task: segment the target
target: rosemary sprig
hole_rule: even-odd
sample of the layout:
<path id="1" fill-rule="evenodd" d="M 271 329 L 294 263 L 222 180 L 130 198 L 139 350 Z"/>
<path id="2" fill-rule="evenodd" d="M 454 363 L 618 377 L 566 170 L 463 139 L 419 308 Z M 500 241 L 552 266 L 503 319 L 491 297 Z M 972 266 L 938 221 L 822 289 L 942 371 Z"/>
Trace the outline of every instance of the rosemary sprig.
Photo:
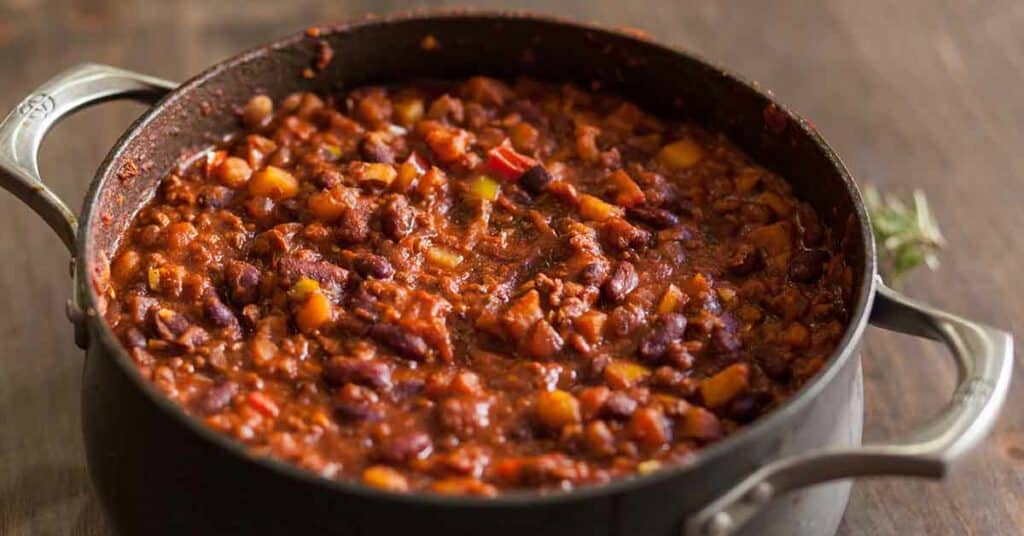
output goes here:
<path id="1" fill-rule="evenodd" d="M 945 244 L 937 223 L 929 207 L 924 193 L 920 190 L 913 191 L 913 204 L 909 206 L 896 196 L 882 194 L 873 186 L 869 185 L 864 189 L 865 199 L 879 251 L 880 270 L 883 276 L 895 285 L 910 271 L 923 264 L 933 270 L 937 268 L 939 263 L 937 253 Z"/>

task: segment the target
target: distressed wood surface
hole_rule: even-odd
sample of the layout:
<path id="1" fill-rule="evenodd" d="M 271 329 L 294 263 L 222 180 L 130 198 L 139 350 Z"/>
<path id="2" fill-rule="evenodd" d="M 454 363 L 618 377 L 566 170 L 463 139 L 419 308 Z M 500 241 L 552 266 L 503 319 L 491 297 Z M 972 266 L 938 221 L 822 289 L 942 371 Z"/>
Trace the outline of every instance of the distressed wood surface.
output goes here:
<path id="1" fill-rule="evenodd" d="M 657 1 L 575 0 L 475 3 L 482 6 L 524 8 L 646 30 L 663 41 L 692 49 L 761 83 L 816 124 L 862 183 L 871 182 L 897 193 L 921 186 L 931 199 L 950 245 L 937 272 L 915 274 L 904 290 L 914 296 L 967 317 L 1020 332 L 1024 326 L 1024 242 L 1020 207 L 1024 204 L 1024 98 L 1024 3 L 1012 0 L 961 2 L 927 0 L 787 2 L 771 6 L 738 1 Z M 108 534 L 100 508 L 91 490 L 83 456 L 78 407 L 82 353 L 75 349 L 62 307 L 69 293 L 66 252 L 48 228 L 10 195 L 0 194 L 0 366 L 0 534 Z M 317 22 L 408 8 L 406 2 L 361 0 L 274 2 L 173 1 L 153 2 L 0 0 L 0 110 L 6 111 L 35 86 L 62 69 L 82 61 L 101 62 L 180 80 L 238 51 Z M 1024 415 L 1014 409 L 1024 404 L 1020 363 L 1006 408 L 990 440 L 942 483 L 888 479 L 857 482 L 840 534 L 1020 534 L 1024 529 Z M 867 438 L 889 438 L 930 416 L 948 396 L 956 373 L 940 346 L 871 330 L 865 339 Z M 141 107 L 114 103 L 80 113 L 56 130 L 41 153 L 46 180 L 75 207 L 104 154 Z"/>

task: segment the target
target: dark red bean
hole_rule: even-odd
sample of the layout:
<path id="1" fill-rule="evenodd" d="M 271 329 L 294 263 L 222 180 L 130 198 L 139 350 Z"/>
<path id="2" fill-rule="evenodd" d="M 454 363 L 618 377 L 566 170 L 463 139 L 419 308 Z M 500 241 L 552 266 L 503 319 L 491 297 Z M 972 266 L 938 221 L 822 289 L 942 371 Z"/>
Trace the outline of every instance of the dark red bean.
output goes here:
<path id="1" fill-rule="evenodd" d="M 407 199 L 403 196 L 394 196 L 384 207 L 381 212 L 380 217 L 381 228 L 385 235 L 395 240 L 399 240 L 411 233 L 414 225 L 415 212 L 413 208 L 409 206 Z"/>
<path id="2" fill-rule="evenodd" d="M 377 360 L 365 360 L 341 356 L 333 356 L 324 364 L 323 375 L 326 382 L 332 385 L 342 385 L 348 383 L 354 383 L 368 386 L 378 390 L 385 390 L 391 388 L 391 368 L 384 362 Z"/>
<path id="3" fill-rule="evenodd" d="M 256 266 L 242 261 L 231 261 L 227 266 L 225 272 L 225 278 L 231 301 L 238 305 L 246 305 L 255 302 L 259 297 L 260 271 Z"/>
<path id="4" fill-rule="evenodd" d="M 625 261 L 620 261 L 608 279 L 602 286 L 602 293 L 606 299 L 614 303 L 620 302 L 638 286 L 639 280 L 636 270 L 632 263 Z"/>
<path id="5" fill-rule="evenodd" d="M 763 372 L 771 379 L 783 383 L 788 382 L 792 376 L 792 372 L 789 362 L 775 349 L 768 348 L 761 350 L 758 356 L 758 361 Z"/>
<path id="6" fill-rule="evenodd" d="M 824 268 L 824 263 L 828 261 L 830 255 L 827 251 L 821 250 L 804 250 L 794 256 L 790 263 L 789 270 L 789 276 L 791 280 L 804 283 L 810 283 L 818 280 L 822 275 Z"/>
<path id="7" fill-rule="evenodd" d="M 359 145 L 360 153 L 365 161 L 371 162 L 391 164 L 395 162 L 395 155 L 392 148 L 380 133 L 376 132 L 371 132 L 364 136 Z"/>
<path id="8" fill-rule="evenodd" d="M 748 275 L 764 267 L 764 261 L 760 251 L 750 244 L 740 244 L 727 262 L 727 267 L 732 274 L 738 276 Z"/>
<path id="9" fill-rule="evenodd" d="M 172 342 L 185 333 L 191 326 L 191 324 L 184 315 L 169 309 L 154 309 L 151 313 L 151 322 L 154 333 L 160 338 L 166 341 Z"/>
<path id="10" fill-rule="evenodd" d="M 361 275 L 365 277 L 377 279 L 389 279 L 394 273 L 394 269 L 389 261 L 385 258 L 379 255 L 371 254 L 364 254 L 357 257 L 354 262 L 354 269 Z"/>
<path id="11" fill-rule="evenodd" d="M 416 361 L 424 361 L 429 355 L 429 347 L 423 338 L 410 332 L 403 327 L 391 324 L 374 324 L 367 333 L 375 340 L 390 347 L 404 358 Z"/>
<path id="12" fill-rule="evenodd" d="M 630 417 L 638 407 L 638 403 L 624 392 L 612 392 L 609 396 L 602 408 L 600 414 L 608 417 L 620 419 L 625 419 Z"/>
<path id="13" fill-rule="evenodd" d="M 204 415 L 211 415 L 219 412 L 229 405 L 233 398 L 239 392 L 239 387 L 235 382 L 228 381 L 212 387 L 198 399 L 196 406 L 196 410 Z"/>
<path id="14" fill-rule="evenodd" d="M 523 188 L 532 194 L 537 195 L 543 192 L 548 184 L 551 182 L 552 178 L 545 168 L 540 165 L 529 168 L 520 178 L 519 181 Z"/>
<path id="15" fill-rule="evenodd" d="M 412 459 L 423 457 L 429 454 L 433 446 L 431 438 L 425 431 L 414 431 L 406 433 L 389 436 L 380 441 L 375 450 L 375 457 L 382 461 L 390 463 L 403 463 Z"/>
<path id="16" fill-rule="evenodd" d="M 238 321 L 232 310 L 223 303 L 216 295 L 211 293 L 204 299 L 203 306 L 203 312 L 205 316 L 214 326 L 221 327 L 226 327 L 237 324 Z"/>
<path id="17" fill-rule="evenodd" d="M 676 226 L 679 222 L 678 216 L 668 210 L 660 208 L 636 207 L 632 208 L 628 208 L 626 213 L 628 218 L 644 223 L 658 229 L 664 229 Z"/>
<path id="18" fill-rule="evenodd" d="M 638 352 L 640 359 L 649 362 L 656 362 L 662 359 L 668 351 L 670 343 L 682 339 L 687 327 L 687 320 L 685 316 L 679 313 L 670 313 L 661 316 L 654 325 L 652 329 L 641 342 Z"/>
<path id="19" fill-rule="evenodd" d="M 125 344 L 128 348 L 144 348 L 147 344 L 147 339 L 140 329 L 133 326 L 126 331 L 123 337 Z"/>
<path id="20" fill-rule="evenodd" d="M 380 404 L 376 403 L 357 401 L 335 401 L 334 408 L 335 417 L 341 421 L 378 421 L 384 418 L 385 414 Z"/>
<path id="21" fill-rule="evenodd" d="M 601 286 L 608 277 L 608 263 L 602 260 L 596 260 L 587 264 L 582 268 L 577 276 L 578 281 L 583 285 L 592 286 Z"/>
<path id="22" fill-rule="evenodd" d="M 725 354 L 730 354 L 734 353 L 740 349 L 742 344 L 739 338 L 732 329 L 720 326 L 716 326 L 711 333 L 711 342 L 713 347 L 718 351 Z"/>
<path id="23" fill-rule="evenodd" d="M 739 422 L 744 423 L 752 421 L 764 412 L 773 400 L 772 394 L 762 391 L 754 391 L 741 394 L 732 400 L 727 409 L 727 415 L 731 418 Z"/>

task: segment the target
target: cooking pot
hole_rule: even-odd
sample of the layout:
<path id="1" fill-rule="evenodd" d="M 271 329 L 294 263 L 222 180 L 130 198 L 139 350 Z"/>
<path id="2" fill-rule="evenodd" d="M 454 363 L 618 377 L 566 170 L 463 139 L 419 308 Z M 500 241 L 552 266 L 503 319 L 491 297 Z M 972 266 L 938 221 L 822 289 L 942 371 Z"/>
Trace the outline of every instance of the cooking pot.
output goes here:
<path id="1" fill-rule="evenodd" d="M 620 535 L 831 534 L 836 530 L 847 500 L 852 476 L 897 475 L 938 478 L 989 431 L 1005 398 L 1012 368 L 1011 335 L 914 302 L 886 287 L 876 274 L 876 251 L 862 199 L 846 168 L 815 130 L 757 86 L 687 52 L 675 50 L 627 32 L 523 14 L 454 12 L 371 18 L 286 37 L 222 62 L 181 85 L 93 63 L 74 67 L 47 82 L 20 103 L 0 125 L 0 184 L 33 208 L 57 233 L 72 254 L 73 296 L 66 307 L 79 344 L 86 352 L 82 394 L 83 424 L 89 471 L 113 527 L 123 534 L 269 534 Z M 96 289 L 131 218 L 153 195 L 160 178 L 182 158 L 201 150 L 235 127 L 238 108 L 257 90 L 278 99 L 294 91 L 332 92 L 357 85 L 422 78 L 458 78 L 478 74 L 509 78 L 519 75 L 598 86 L 633 100 L 656 114 L 691 120 L 726 134 L 755 160 L 790 180 L 796 195 L 812 204 L 832 228 L 845 235 L 843 248 L 852 270 L 850 320 L 841 343 L 820 372 L 786 403 L 739 432 L 697 453 L 691 462 L 616 482 L 564 492 L 521 492 L 486 498 L 387 493 L 355 483 L 331 481 L 273 459 L 259 458 L 191 418 L 144 379 L 102 318 L 104 304 Z M 860 445 L 863 405 L 858 345 L 867 323 L 946 343 L 959 370 L 959 383 L 948 404 L 934 420 L 897 441 Z M 122 97 L 154 104 L 120 138 L 96 173 L 79 217 L 41 181 L 36 152 L 47 131 L 63 117 L 83 107 Z M 334 58 L 323 71 L 314 70 L 321 39 L 334 50 Z"/>

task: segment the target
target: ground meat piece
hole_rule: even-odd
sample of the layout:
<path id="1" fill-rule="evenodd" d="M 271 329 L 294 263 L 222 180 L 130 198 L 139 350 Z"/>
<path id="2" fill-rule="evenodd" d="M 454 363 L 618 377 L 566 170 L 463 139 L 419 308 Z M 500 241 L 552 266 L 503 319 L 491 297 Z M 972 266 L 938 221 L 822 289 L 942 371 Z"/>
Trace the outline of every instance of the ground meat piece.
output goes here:
<path id="1" fill-rule="evenodd" d="M 490 425 L 490 405 L 489 401 L 468 397 L 450 397 L 441 401 L 438 405 L 438 419 L 440 427 L 447 432 L 464 439 L 470 438 L 479 431 Z"/>

